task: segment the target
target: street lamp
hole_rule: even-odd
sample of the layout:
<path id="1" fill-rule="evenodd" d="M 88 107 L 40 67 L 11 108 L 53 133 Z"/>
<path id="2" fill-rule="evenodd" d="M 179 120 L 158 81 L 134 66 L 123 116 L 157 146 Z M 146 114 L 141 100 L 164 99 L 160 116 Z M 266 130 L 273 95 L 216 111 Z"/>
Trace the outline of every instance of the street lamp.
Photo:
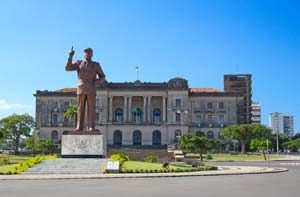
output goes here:
<path id="1" fill-rule="evenodd" d="M 183 109 L 179 110 L 178 108 L 176 111 L 176 113 L 182 114 L 181 115 L 180 119 L 181 117 L 181 122 L 182 130 L 181 128 L 182 132 L 183 134 L 183 127 L 184 123 L 183 118 L 183 114 L 188 114 L 188 111 Z"/>
<path id="2" fill-rule="evenodd" d="M 279 139 L 278 134 L 278 130 L 277 128 L 276 137 L 277 151 L 277 156 L 279 153 Z"/>

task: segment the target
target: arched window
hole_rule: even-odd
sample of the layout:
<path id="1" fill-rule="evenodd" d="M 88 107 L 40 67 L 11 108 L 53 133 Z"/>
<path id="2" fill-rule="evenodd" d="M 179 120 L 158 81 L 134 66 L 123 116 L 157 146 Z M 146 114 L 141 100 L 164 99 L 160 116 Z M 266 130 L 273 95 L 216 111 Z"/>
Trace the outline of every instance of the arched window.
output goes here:
<path id="1" fill-rule="evenodd" d="M 153 122 L 156 123 L 160 123 L 161 112 L 159 108 L 155 108 L 153 111 Z"/>
<path id="2" fill-rule="evenodd" d="M 55 130 L 53 130 L 51 134 L 51 138 L 54 142 L 58 140 L 58 132 Z"/>
<path id="3" fill-rule="evenodd" d="M 161 132 L 159 130 L 155 130 L 152 134 L 152 144 L 155 145 L 161 145 Z"/>
<path id="4" fill-rule="evenodd" d="M 214 135 L 213 131 L 208 131 L 207 134 L 207 138 L 210 139 L 214 139 Z"/>
<path id="5" fill-rule="evenodd" d="M 133 114 L 134 122 L 138 124 L 141 123 L 142 119 L 142 110 L 140 108 L 136 108 L 133 110 Z"/>
<path id="6" fill-rule="evenodd" d="M 142 143 L 142 135 L 140 131 L 138 130 L 137 130 L 133 132 L 133 145 L 141 145 Z"/>
<path id="7" fill-rule="evenodd" d="M 121 123 L 123 119 L 123 110 L 121 108 L 117 108 L 115 111 L 115 120 L 117 123 Z"/>
<path id="8" fill-rule="evenodd" d="M 122 132 L 120 130 L 116 130 L 113 135 L 113 144 L 116 145 L 122 145 Z"/>

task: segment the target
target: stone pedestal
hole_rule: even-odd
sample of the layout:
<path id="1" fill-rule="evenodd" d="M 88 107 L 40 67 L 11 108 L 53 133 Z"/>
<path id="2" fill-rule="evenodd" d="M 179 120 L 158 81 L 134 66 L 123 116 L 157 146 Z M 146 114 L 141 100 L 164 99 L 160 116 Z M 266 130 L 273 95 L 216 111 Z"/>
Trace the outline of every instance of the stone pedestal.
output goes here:
<path id="1" fill-rule="evenodd" d="M 62 158 L 100 158 L 104 157 L 104 143 L 103 136 L 98 129 L 94 131 L 65 131 L 62 136 L 61 153 Z"/>

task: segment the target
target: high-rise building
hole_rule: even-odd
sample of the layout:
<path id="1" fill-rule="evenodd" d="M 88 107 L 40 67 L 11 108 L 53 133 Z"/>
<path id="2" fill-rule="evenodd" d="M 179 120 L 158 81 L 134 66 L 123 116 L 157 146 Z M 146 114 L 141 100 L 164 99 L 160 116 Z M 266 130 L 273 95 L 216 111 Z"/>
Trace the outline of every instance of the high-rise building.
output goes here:
<path id="1" fill-rule="evenodd" d="M 279 133 L 284 133 L 284 127 L 283 114 L 278 112 L 273 112 L 275 113 L 271 113 L 269 117 L 269 125 L 272 130 L 273 135 L 274 134 Z"/>
<path id="2" fill-rule="evenodd" d="M 283 125 L 284 133 L 291 137 L 293 136 L 294 132 L 294 117 L 291 115 L 284 115 L 283 118 L 283 123 L 284 123 Z"/>
<path id="3" fill-rule="evenodd" d="M 234 75 L 224 75 L 224 91 L 227 92 L 239 93 L 243 98 L 240 103 L 238 109 L 238 123 L 241 124 L 250 124 L 251 122 L 251 114 L 252 94 L 252 75 L 250 74 L 238 74 Z"/>
<path id="4" fill-rule="evenodd" d="M 257 102 L 253 102 L 251 106 L 251 117 L 252 123 L 256 124 L 260 124 L 261 122 L 261 105 Z"/>

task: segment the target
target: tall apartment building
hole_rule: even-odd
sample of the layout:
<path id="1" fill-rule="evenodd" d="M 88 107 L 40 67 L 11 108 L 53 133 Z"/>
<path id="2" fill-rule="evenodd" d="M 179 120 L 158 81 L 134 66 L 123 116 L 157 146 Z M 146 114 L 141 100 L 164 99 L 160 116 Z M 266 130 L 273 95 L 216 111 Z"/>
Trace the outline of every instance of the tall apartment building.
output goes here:
<path id="1" fill-rule="evenodd" d="M 275 113 L 271 113 L 269 117 L 269 125 L 272 130 L 273 135 L 274 134 L 279 133 L 284 133 L 284 127 L 283 114 L 278 112 L 273 112 Z"/>
<path id="2" fill-rule="evenodd" d="M 174 78 L 166 82 L 155 83 L 151 82 L 142 82 L 138 81 L 132 82 L 116 83 L 112 82 L 103 84 L 101 87 L 97 87 L 96 98 L 96 128 L 100 130 L 104 136 L 104 140 L 107 145 L 129 146 L 132 145 L 153 146 L 171 144 L 182 134 L 202 132 L 209 138 L 219 139 L 219 132 L 222 128 L 233 124 L 237 124 L 237 117 L 238 105 L 243 98 L 238 93 L 220 91 L 210 88 L 189 88 L 187 80 L 180 78 Z M 37 138 L 49 138 L 56 142 L 59 147 L 62 134 L 65 130 L 69 130 L 75 127 L 75 121 L 66 119 L 64 116 L 65 111 L 71 103 L 76 104 L 76 88 L 66 88 L 55 91 L 37 91 L 35 95 L 36 99 L 36 129 L 35 134 Z"/>
<path id="3" fill-rule="evenodd" d="M 261 105 L 257 102 L 253 102 L 251 106 L 251 119 L 252 123 L 256 124 L 260 124 L 261 122 Z"/>
<path id="4" fill-rule="evenodd" d="M 238 123 L 241 124 L 249 124 L 252 122 L 251 118 L 251 114 L 252 94 L 252 75 L 250 74 L 236 74 L 234 75 L 224 75 L 224 91 L 227 92 L 231 92 L 240 94 L 243 98 L 240 104 L 239 103 L 238 114 Z"/>
<path id="5" fill-rule="evenodd" d="M 285 133 L 289 136 L 292 137 L 294 134 L 294 117 L 291 115 L 284 115 L 283 118 L 283 124 L 284 122 L 283 126 L 284 132 Z"/>

